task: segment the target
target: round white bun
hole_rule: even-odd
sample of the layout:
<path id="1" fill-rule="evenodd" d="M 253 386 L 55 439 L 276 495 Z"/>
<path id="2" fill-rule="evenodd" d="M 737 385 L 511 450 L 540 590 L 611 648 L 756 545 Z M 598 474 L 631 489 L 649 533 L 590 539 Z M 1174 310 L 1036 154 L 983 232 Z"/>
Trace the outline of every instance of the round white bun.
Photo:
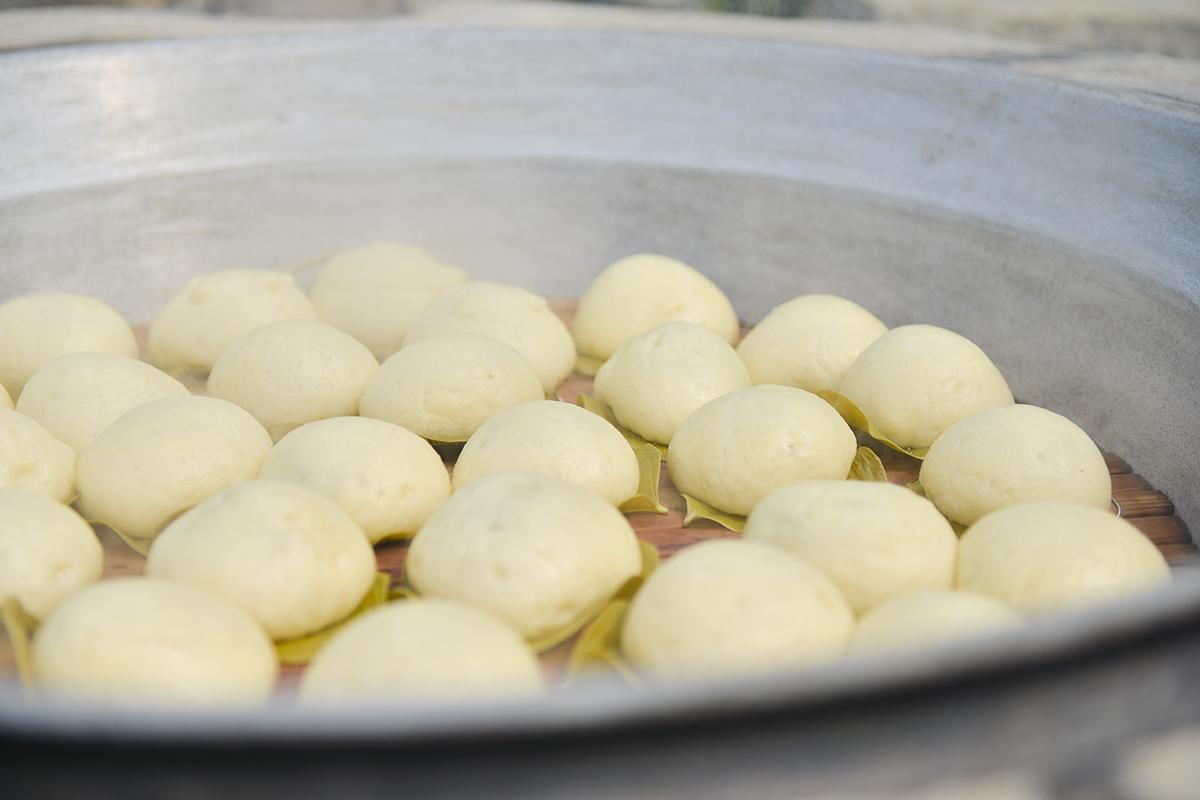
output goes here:
<path id="1" fill-rule="evenodd" d="M 360 398 L 367 383 L 378 370 L 379 364 L 367 348 L 352 337 L 323 322 L 311 320 L 286 320 L 261 326 L 229 344 L 213 366 L 207 385 L 209 395 L 231 401 L 253 414 L 275 440 L 301 425 L 320 419 L 358 414 Z"/>
<path id="2" fill-rule="evenodd" d="M 744 337 L 737 348 L 754 384 L 779 384 L 812 391 L 837 390 L 841 378 L 863 350 L 887 331 L 887 327 L 870 312 L 850 300 L 835 295 L 813 294 L 797 297 L 775 308 Z"/>
<path id="3" fill-rule="evenodd" d="M 103 564 L 102 548 L 92 528 L 71 509 L 41 494 L 13 489 L 0 489 L 0 600 L 14 596 L 30 615 L 43 620 L 65 597 L 100 578 Z"/>
<path id="4" fill-rule="evenodd" d="M 711 280 L 683 262 L 657 254 L 636 254 L 616 261 L 598 275 L 580 299 L 572 327 L 573 334 L 579 353 L 604 361 L 631 338 L 673 321 L 694 323 L 709 329 L 730 344 L 736 340 L 739 330 L 738 319 L 729 299 Z"/>
<path id="5" fill-rule="evenodd" d="M 967 526 L 987 514 L 1012 505 L 1045 500 L 1056 500 L 1109 509 L 1112 490 L 1111 477 L 1102 453 L 1084 431 L 1065 417 L 1031 405 L 1007 405 L 981 412 L 951 426 L 933 443 L 921 466 L 920 479 L 925 493 L 948 518 Z"/>
<path id="6" fill-rule="evenodd" d="M 269 453 L 259 477 L 292 483 L 323 495 L 344 510 L 373 542 L 392 534 L 414 534 L 450 493 L 450 481 L 441 458 L 427 441 L 405 429 L 384 421 L 358 417 L 338 417 L 305 424 L 283 437 Z"/>
<path id="7" fill-rule="evenodd" d="M 263 704 L 273 690 L 278 671 L 274 648 L 260 627 L 243 611 L 216 595 L 183 584 L 147 578 L 124 578 L 104 581 L 73 594 L 40 626 L 32 645 L 33 670 L 38 684 L 44 691 L 85 697 L 93 701 L 124 704 L 204 707 L 216 704 Z"/>
<path id="8" fill-rule="evenodd" d="M 969 528 L 961 540 L 957 579 L 958 587 L 993 597 L 1021 612 L 1032 613 L 1079 606 L 1129 595 L 1169 580 L 1169 569 L 1159 550 L 1129 522 L 1094 507 L 1058 502 L 1039 502 L 1005 508 L 985 516 Z"/>
<path id="9" fill-rule="evenodd" d="M 339 507 L 325 497 L 292 484 L 277 481 L 259 480 L 238 484 L 181 515 L 156 538 L 146 561 L 146 575 L 194 584 L 223 596 L 244 609 L 276 640 L 287 640 L 311 633 L 347 616 L 362 601 L 375 576 L 375 556 L 365 535 Z"/>
<path id="10" fill-rule="evenodd" d="M 53 435 L 79 452 L 92 442 L 100 433 L 125 412 L 139 405 L 162 398 L 189 396 L 189 391 L 183 384 L 152 366 L 133 358 L 105 353 L 76 353 L 58 357 L 39 368 L 28 381 L 17 404 L 17 410 L 36 420 Z"/>
<path id="11" fill-rule="evenodd" d="M 517 473 L 484 477 L 454 493 L 415 536 L 405 562 L 406 576 L 418 594 L 463 602 L 486 611 L 516 628 L 529 641 L 540 641 L 581 622 L 615 594 L 626 581 L 641 571 L 641 555 L 638 541 L 626 519 L 609 502 L 577 486 L 544 475 Z"/>
<path id="12" fill-rule="evenodd" d="M 671 440 L 667 460 L 671 479 L 681 492 L 691 495 L 723 511 L 739 515 L 748 515 L 763 497 L 776 488 L 801 480 L 845 480 L 857 451 L 856 435 L 828 402 L 804 390 L 776 385 L 763 385 L 734 391 L 707 403 L 686 419 Z"/>
<path id="13" fill-rule="evenodd" d="M 776 549 L 752 542 L 733 540 L 714 540 L 688 547 L 659 566 L 633 598 L 622 628 L 622 651 L 635 668 L 663 677 L 744 672 L 777 669 L 840 658 L 847 646 L 855 618 L 835 585 L 813 567 Z"/>
<path id="14" fill-rule="evenodd" d="M 700 407 L 722 395 L 750 385 L 749 376 L 740 358 L 725 339 L 708 329 L 691 323 L 673 322 L 631 338 L 600 368 L 595 379 L 595 396 L 610 406 L 616 419 L 625 427 L 650 441 L 668 443 L 685 420 Z"/>
<path id="15" fill-rule="evenodd" d="M 1012 393 L 1000 372 L 979 347 L 958 333 L 929 325 L 909 325 L 890 330 L 867 347 L 848 369 L 837 390 L 856 404 L 879 432 L 902 447 L 927 448 L 950 426 L 981 411 L 1014 403 Z"/>
<path id="16" fill-rule="evenodd" d="M 78 294 L 49 293 L 24 296 L 0 305 L 0 381 L 10 398 L 18 398 L 25 384 L 35 371 L 51 360 L 70 353 L 97 352 L 136 357 L 139 350 L 134 335 L 128 323 L 115 309 L 98 299 Z"/>
<path id="17" fill-rule="evenodd" d="M 402 347 L 409 324 L 436 296 L 463 283 L 466 274 L 461 269 L 438 262 L 418 247 L 386 242 L 375 242 L 338 253 L 326 260 L 317 275 L 310 297 L 318 318 L 349 334 L 369 348 L 377 359 L 384 360 Z"/>
<path id="18" fill-rule="evenodd" d="M 855 612 L 860 614 L 892 597 L 924 589 L 951 589 L 954 581 L 958 541 L 954 531 L 931 503 L 905 488 L 884 482 L 846 481 L 803 481 L 777 489 L 762 500 L 748 518 L 743 532 L 746 539 L 776 546 L 820 569 L 837 584 Z"/>
<path id="19" fill-rule="evenodd" d="M 551 394 L 573 370 L 576 352 L 570 332 L 543 298 L 519 287 L 485 282 L 470 282 L 437 296 L 410 324 L 405 339 L 405 346 L 436 336 L 448 334 L 473 333 L 491 337 L 510 346 L 527 360 L 539 378 L 544 394 Z"/>
<path id="20" fill-rule="evenodd" d="M 300 701 L 309 704 L 384 698 L 447 698 L 541 692 L 543 685 L 540 663 L 518 632 L 470 606 L 433 599 L 412 599 L 375 609 L 350 622 L 320 650 L 306 670 L 299 688 Z"/>
<path id="21" fill-rule="evenodd" d="M 517 472 L 540 473 L 580 486 L 618 506 L 636 494 L 639 481 L 639 466 L 637 458 L 625 437 L 606 420 L 573 404 L 558 401 L 540 400 L 518 405 L 498 413 L 485 422 L 469 439 L 458 458 L 453 471 L 453 485 L 457 489 L 489 475 Z"/>
<path id="22" fill-rule="evenodd" d="M 1023 621 L 1015 612 L 991 597 L 961 590 L 924 590 L 894 597 L 873 608 L 858 621 L 850 645 L 852 651 L 895 649 L 937 645 L 949 640 L 977 637 L 1016 627 Z"/>
<path id="23" fill-rule="evenodd" d="M 260 326 L 282 320 L 315 319 L 316 314 L 309 300 L 295 284 L 291 274 L 266 270 L 225 270 L 207 274 L 194 279 L 168 302 L 150 326 L 148 344 L 151 361 L 162 369 L 173 374 L 209 371 L 227 346 L 233 341 Z"/>
<path id="24" fill-rule="evenodd" d="M 157 533 L 173 517 L 227 487 L 256 476 L 272 444 L 261 425 L 247 412 L 228 401 L 204 397 L 184 397 L 155 400 L 128 411 L 102 432 L 79 456 L 77 479 L 80 509 L 88 519 L 100 521 L 134 538 L 145 539 Z"/>
<path id="25" fill-rule="evenodd" d="M 70 502 L 75 493 L 76 471 L 76 455 L 72 448 L 54 437 L 33 419 L 12 410 L 0 409 L 0 487 L 38 492 L 62 503 Z"/>
<path id="26" fill-rule="evenodd" d="M 448 334 L 423 340 L 406 347 L 388 359 L 367 384 L 360 400 L 360 413 L 364 416 L 392 422 L 430 440 L 441 442 L 464 442 L 492 415 L 522 403 L 545 398 L 535 370 L 517 351 L 500 341 L 478 334 Z"/>

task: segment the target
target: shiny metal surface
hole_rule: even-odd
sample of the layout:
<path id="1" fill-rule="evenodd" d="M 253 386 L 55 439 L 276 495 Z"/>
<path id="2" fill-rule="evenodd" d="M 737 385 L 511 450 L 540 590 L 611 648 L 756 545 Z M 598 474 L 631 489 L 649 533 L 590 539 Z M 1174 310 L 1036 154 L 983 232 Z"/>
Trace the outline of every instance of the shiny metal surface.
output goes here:
<path id="1" fill-rule="evenodd" d="M 652 248 L 685 258 L 715 277 L 748 320 L 802 290 L 851 295 L 893 324 L 922 319 L 958 329 L 989 350 L 1022 398 L 1067 413 L 1173 497 L 1192 530 L 1200 530 L 1200 456 L 1194 422 L 1200 417 L 1200 227 L 1200 116 L 1151 108 L 1128 98 L 1017 76 L 987 63 L 924 60 L 760 41 L 656 35 L 463 31 L 251 37 L 205 42 L 53 50 L 0 57 L 0 295 L 55 287 L 91 291 L 142 320 L 188 275 L 231 265 L 283 267 L 372 237 L 412 240 L 482 276 L 519 282 L 551 295 L 577 295 L 601 266 L 628 252 Z M 1162 593 L 1038 625 L 1021 635 L 911 657 L 720 685 L 672 685 L 647 696 L 600 686 L 517 707 L 383 710 L 190 717 L 20 704 L 9 686 L 0 697 L 0 730 L 11 758 L 28 751 L 26 779 L 51 781 L 37 755 L 98 741 L 165 748 L 162 765 L 233 767 L 229 748 L 251 748 L 270 769 L 269 748 L 285 742 L 310 761 L 288 785 L 300 794 L 319 794 L 318 770 L 361 768 L 368 791 L 402 762 L 416 785 L 501 786 L 516 796 L 551 795 L 599 773 L 592 795 L 649 785 L 661 796 L 722 796 L 738 785 L 786 796 L 799 787 L 879 786 L 1001 765 L 1091 758 L 1123 737 L 1173 721 L 1200 719 L 1200 702 L 1186 682 L 1200 664 L 1200 578 L 1190 574 Z M 616 758 L 638 766 L 642 776 L 605 770 Z M 120 772 L 98 756 L 88 762 L 98 776 Z"/>

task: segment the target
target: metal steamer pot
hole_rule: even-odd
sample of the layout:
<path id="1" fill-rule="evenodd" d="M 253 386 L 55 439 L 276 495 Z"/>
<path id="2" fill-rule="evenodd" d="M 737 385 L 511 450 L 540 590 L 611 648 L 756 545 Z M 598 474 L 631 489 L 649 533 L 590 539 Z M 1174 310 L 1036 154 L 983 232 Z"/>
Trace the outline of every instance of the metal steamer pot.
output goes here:
<path id="1" fill-rule="evenodd" d="M 1200 531 L 1200 357 L 1200 168 L 1200 114 L 1029 77 L 981 61 L 930 60 L 765 41 L 649 34 L 449 30 L 276 36 L 26 52 L 0 58 L 0 296 L 58 288 L 94 293 L 143 322 L 187 276 L 236 265 L 285 267 L 377 237 L 417 242 L 480 277 L 520 283 L 548 296 L 577 296 L 600 266 L 631 251 L 662 251 L 695 264 L 725 288 L 747 321 L 799 292 L 828 291 L 853 297 L 893 324 L 923 320 L 962 331 L 992 355 L 1022 399 L 1065 412 L 1174 499 L 1181 518 Z M 895 658 L 722 683 L 679 683 L 640 693 L 605 684 L 556 694 L 546 702 L 462 707 L 355 708 L 305 713 L 283 706 L 259 713 L 169 714 L 148 710 L 24 704 L 12 685 L 0 690 L 0 783 L 13 789 L 166 796 L 202 788 L 235 796 L 277 789 L 296 797 L 400 792 L 420 796 L 794 796 L 803 791 L 919 786 L 931 779 L 1015 769 L 1063 787 L 1104 775 L 1111 755 L 1134 737 L 1200 718 L 1200 577 L 1184 569 L 1171 587 L 1133 600 L 1050 619 L 1014 635 Z"/>

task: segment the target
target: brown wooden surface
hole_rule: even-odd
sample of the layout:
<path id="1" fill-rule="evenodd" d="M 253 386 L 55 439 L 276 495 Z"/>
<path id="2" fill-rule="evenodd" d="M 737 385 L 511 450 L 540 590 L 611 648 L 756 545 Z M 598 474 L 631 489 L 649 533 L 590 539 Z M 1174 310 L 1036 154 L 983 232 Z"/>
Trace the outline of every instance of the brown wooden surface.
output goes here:
<path id="1" fill-rule="evenodd" d="M 1113 479 L 1113 495 L 1121 514 L 1153 542 L 1173 566 L 1200 555 L 1184 522 L 1174 514 L 1173 504 L 1165 494 L 1156 490 L 1121 458 L 1111 453 L 1104 453 Z M 664 559 L 691 544 L 709 539 L 729 537 L 737 535 L 706 520 L 683 528 L 683 500 L 670 481 L 664 464 L 660 485 L 660 501 L 671 510 L 665 515 L 645 513 L 628 514 L 628 518 L 639 537 L 655 545 Z M 105 578 L 142 574 L 144 558 L 131 550 L 111 532 L 101 529 L 99 533 L 105 554 Z M 914 459 L 860 437 L 860 441 L 880 455 L 892 483 L 905 484 L 916 480 L 920 464 Z M 408 543 L 394 542 L 381 545 L 376 549 L 379 568 L 399 580 Z M 591 379 L 573 373 L 556 393 L 564 401 L 573 403 L 580 393 L 592 391 Z M 574 640 L 569 640 L 542 656 L 549 675 L 558 675 Z M 574 304 L 568 300 L 555 303 L 556 310 L 569 321 Z M 300 670 L 285 669 L 285 679 L 294 680 Z M 7 654 L 0 651 L 0 671 L 4 668 Z M 138 336 L 144 342 L 143 327 Z M 199 389 L 201 382 L 191 384 Z"/>

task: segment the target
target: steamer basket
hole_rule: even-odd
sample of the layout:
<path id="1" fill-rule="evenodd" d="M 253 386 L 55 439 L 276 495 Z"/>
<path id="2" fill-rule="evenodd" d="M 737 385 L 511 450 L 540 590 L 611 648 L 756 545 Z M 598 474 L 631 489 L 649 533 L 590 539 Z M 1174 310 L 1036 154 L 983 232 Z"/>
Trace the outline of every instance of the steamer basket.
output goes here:
<path id="1" fill-rule="evenodd" d="M 30 52 L 0 56 L 0 296 L 63 288 L 96 294 L 142 322 L 189 276 L 228 266 L 290 267 L 323 253 L 377 238 L 413 241 L 480 277 L 520 283 L 549 296 L 576 297 L 602 265 L 633 251 L 656 250 L 688 260 L 722 284 L 747 321 L 801 291 L 850 295 L 892 324 L 926 321 L 960 330 L 990 353 L 1022 399 L 1066 413 L 1174 500 L 1179 517 L 1200 531 L 1200 308 L 1200 115 L 1028 77 L 982 62 L 918 59 L 773 42 L 668 35 L 456 30 L 280 36 Z M 1200 577 L 1185 568 L 1168 590 L 1046 621 L 1016 635 L 908 656 L 734 682 L 670 685 L 646 694 L 601 684 L 526 705 L 349 709 L 309 714 L 282 707 L 258 714 L 175 714 L 23 703 L 12 685 L 0 688 L 0 782 L 19 790 L 163 794 L 187 785 L 234 795 L 272 789 L 297 797 L 359 794 L 676 797 L 797 796 L 800 792 L 914 787 L 947 776 L 1015 768 L 1060 787 L 1105 775 L 1111 753 L 1136 736 L 1200 717 Z"/>

